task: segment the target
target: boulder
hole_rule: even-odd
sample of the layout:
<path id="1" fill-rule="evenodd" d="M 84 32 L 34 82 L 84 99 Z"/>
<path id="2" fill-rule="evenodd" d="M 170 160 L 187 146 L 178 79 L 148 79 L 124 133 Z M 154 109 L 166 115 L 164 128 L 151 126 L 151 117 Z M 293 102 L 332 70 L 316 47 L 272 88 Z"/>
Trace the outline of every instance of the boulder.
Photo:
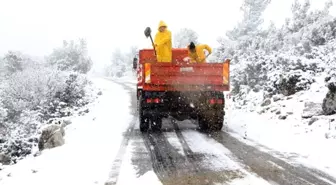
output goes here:
<path id="1" fill-rule="evenodd" d="M 336 86 L 335 83 L 331 83 L 328 85 L 329 91 L 328 93 L 327 93 L 325 98 L 323 99 L 322 108 L 324 114 L 327 115 L 335 114 L 336 112 L 336 89 L 335 91 Z"/>
<path id="2" fill-rule="evenodd" d="M 278 118 L 281 120 L 283 120 L 287 119 L 287 115 L 280 115 Z"/>
<path id="3" fill-rule="evenodd" d="M 301 117 L 304 118 L 312 118 L 314 116 L 322 115 L 321 103 L 320 105 L 320 103 L 310 102 L 305 102 L 303 112 Z"/>
<path id="4" fill-rule="evenodd" d="M 273 101 L 276 102 L 280 100 L 281 100 L 282 97 L 280 95 L 277 95 L 273 96 Z"/>
<path id="5" fill-rule="evenodd" d="M 9 165 L 11 163 L 11 159 L 10 156 L 6 155 L 7 154 L 0 153 L 0 163 L 4 165 Z"/>
<path id="6" fill-rule="evenodd" d="M 268 97 L 267 99 L 265 99 L 261 105 L 262 107 L 267 106 L 271 104 L 271 101 Z"/>
<path id="7" fill-rule="evenodd" d="M 310 119 L 308 123 L 309 126 L 313 124 L 314 122 L 319 121 L 317 120 L 319 119 L 314 117 Z"/>
<path id="8" fill-rule="evenodd" d="M 64 128 L 64 124 L 52 124 L 43 129 L 39 140 L 38 147 L 40 151 L 45 149 L 49 149 L 61 146 L 65 143 L 64 138 L 65 133 Z"/>

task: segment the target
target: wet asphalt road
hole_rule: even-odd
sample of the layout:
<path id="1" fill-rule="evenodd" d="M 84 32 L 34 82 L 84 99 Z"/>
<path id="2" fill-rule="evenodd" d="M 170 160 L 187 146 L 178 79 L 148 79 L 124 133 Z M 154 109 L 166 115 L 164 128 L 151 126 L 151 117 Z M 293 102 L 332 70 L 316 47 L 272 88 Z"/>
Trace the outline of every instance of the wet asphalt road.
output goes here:
<path id="1" fill-rule="evenodd" d="M 132 99 L 131 109 L 134 117 L 128 129 L 124 134 L 124 138 L 120 146 L 117 156 L 114 160 L 109 180 L 105 185 L 111 185 L 118 184 L 118 178 L 123 157 L 125 155 L 126 149 L 131 144 L 134 149 L 132 155 L 132 164 L 136 170 L 138 178 L 149 171 L 154 171 L 160 181 L 164 185 L 203 185 L 226 184 L 235 179 L 243 178 L 248 174 L 252 174 L 261 178 L 273 185 L 327 185 L 336 184 L 336 178 L 330 176 L 316 169 L 310 169 L 298 164 L 291 164 L 268 153 L 240 141 L 224 131 L 210 134 L 202 133 L 197 130 L 197 126 L 190 121 L 186 124 L 177 123 L 173 120 L 164 120 L 163 124 L 163 128 L 161 132 L 155 132 L 141 133 L 138 126 L 137 103 L 135 95 L 135 88 L 130 88 L 130 85 L 121 84 L 128 91 Z M 176 142 L 173 147 L 171 140 L 176 138 Z M 232 166 L 230 163 L 237 164 Z M 218 151 L 213 153 L 211 151 Z"/>

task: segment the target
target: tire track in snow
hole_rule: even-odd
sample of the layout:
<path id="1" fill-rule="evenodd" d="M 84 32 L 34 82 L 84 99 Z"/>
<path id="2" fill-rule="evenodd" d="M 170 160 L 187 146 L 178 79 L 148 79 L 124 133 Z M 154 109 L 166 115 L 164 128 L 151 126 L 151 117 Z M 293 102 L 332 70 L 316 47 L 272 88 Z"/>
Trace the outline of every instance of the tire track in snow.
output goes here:
<path id="1" fill-rule="evenodd" d="M 306 168 L 298 167 L 291 165 L 280 159 L 275 157 L 270 154 L 263 152 L 252 146 L 246 144 L 231 136 L 227 133 L 222 132 L 218 132 L 210 136 L 204 133 L 204 135 L 215 140 L 220 143 L 228 149 L 240 160 L 250 168 L 250 171 L 254 172 L 263 178 L 271 182 L 275 182 L 282 185 L 331 185 L 330 183 L 315 176 L 313 172 Z M 327 178 L 330 176 L 324 175 L 322 177 L 326 179 L 331 182 L 336 183 L 335 179 L 331 178 Z M 318 174 L 320 176 L 323 174 Z"/>
<path id="2" fill-rule="evenodd" d="M 133 108 L 137 106 L 136 98 L 133 94 L 134 90 L 124 85 L 117 82 L 114 82 L 122 86 L 130 94 L 131 100 L 130 110 L 132 110 L 133 118 L 127 130 L 124 132 L 122 141 L 116 156 L 114 160 L 112 165 L 111 172 L 108 179 L 105 184 L 106 185 L 113 185 L 117 184 L 120 170 L 124 155 L 129 144 L 129 142 L 132 137 L 134 130 L 135 125 L 137 122 L 136 117 L 137 119 L 137 111 Z"/>
<path id="3" fill-rule="evenodd" d="M 194 172 L 196 172 L 196 173 L 200 171 L 199 167 L 197 165 L 197 159 L 192 151 L 188 145 L 182 134 L 180 129 L 179 128 L 177 123 L 176 120 L 172 120 L 172 123 L 175 130 L 177 136 L 182 146 L 184 152 L 187 158 L 191 164 L 193 168 Z"/>
<path id="4" fill-rule="evenodd" d="M 221 184 L 238 178 L 238 179 L 243 177 L 243 173 L 236 169 L 222 169 L 220 170 L 211 168 L 207 163 L 215 156 L 200 152 L 195 153 L 191 149 L 183 135 L 181 130 L 175 122 L 172 125 L 174 129 L 168 129 L 164 132 L 148 133 L 143 135 L 147 147 L 150 152 L 153 169 L 162 183 L 162 184 L 167 185 L 201 184 L 208 185 Z M 184 155 L 180 154 L 178 149 L 171 145 L 166 137 L 168 135 L 172 136 L 176 135 L 177 139 L 181 144 Z M 176 133 L 174 134 L 163 134 L 165 133 Z"/>

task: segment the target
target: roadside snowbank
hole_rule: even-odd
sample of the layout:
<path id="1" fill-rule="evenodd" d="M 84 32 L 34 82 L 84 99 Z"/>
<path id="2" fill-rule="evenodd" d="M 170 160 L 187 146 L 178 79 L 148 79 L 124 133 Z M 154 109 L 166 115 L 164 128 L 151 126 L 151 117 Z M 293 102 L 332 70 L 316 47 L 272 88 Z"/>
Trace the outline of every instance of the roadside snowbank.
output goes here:
<path id="1" fill-rule="evenodd" d="M 278 151 L 283 153 L 281 157 L 288 160 L 302 163 L 310 167 L 313 167 L 331 174 L 336 177 L 336 163 L 334 159 L 336 151 L 331 149 L 336 143 L 336 115 L 326 116 L 321 115 L 322 108 L 321 103 L 326 93 L 327 89 L 323 84 L 318 81 L 311 86 L 310 90 L 300 92 L 288 97 L 273 98 L 270 104 L 265 106 L 258 105 L 263 97 L 256 93 L 250 93 L 247 101 L 252 103 L 237 108 L 231 101 L 227 101 L 227 112 L 226 119 L 228 131 L 237 137 L 252 145 L 256 145 L 269 152 L 277 156 Z"/>
<path id="2" fill-rule="evenodd" d="M 4 170 L 0 171 L 0 184 L 10 185 L 13 184 L 35 184 L 33 185 L 46 184 L 103 184 L 109 174 L 111 166 L 122 139 L 122 134 L 127 128 L 128 124 L 132 118 L 129 107 L 130 103 L 128 93 L 121 87 L 107 80 L 99 79 L 92 79 L 96 86 L 102 89 L 102 95 L 92 104 L 88 106 L 90 112 L 82 116 L 75 117 L 71 120 L 73 124 L 66 127 L 65 142 L 63 146 L 48 150 L 44 150 L 40 156 L 36 157 L 31 156 L 19 162 L 15 165 L 6 167 Z"/>

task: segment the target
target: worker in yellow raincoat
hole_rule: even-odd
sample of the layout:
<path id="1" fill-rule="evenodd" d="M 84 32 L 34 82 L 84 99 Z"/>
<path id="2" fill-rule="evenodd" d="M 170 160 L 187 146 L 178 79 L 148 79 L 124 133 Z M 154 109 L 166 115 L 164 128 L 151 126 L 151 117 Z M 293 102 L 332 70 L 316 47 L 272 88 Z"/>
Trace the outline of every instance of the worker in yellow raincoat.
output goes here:
<path id="1" fill-rule="evenodd" d="M 171 32 L 167 29 L 167 25 L 162 21 L 160 21 L 157 34 L 155 36 L 154 43 L 157 55 L 157 61 L 160 62 L 171 62 L 172 60 L 172 43 Z"/>
<path id="2" fill-rule="evenodd" d="M 205 44 L 200 44 L 196 46 L 195 45 L 192 41 L 188 47 L 188 55 L 190 59 L 190 62 L 195 63 L 206 63 L 206 59 L 212 52 L 212 48 Z M 207 50 L 209 54 L 205 55 L 204 50 Z"/>

